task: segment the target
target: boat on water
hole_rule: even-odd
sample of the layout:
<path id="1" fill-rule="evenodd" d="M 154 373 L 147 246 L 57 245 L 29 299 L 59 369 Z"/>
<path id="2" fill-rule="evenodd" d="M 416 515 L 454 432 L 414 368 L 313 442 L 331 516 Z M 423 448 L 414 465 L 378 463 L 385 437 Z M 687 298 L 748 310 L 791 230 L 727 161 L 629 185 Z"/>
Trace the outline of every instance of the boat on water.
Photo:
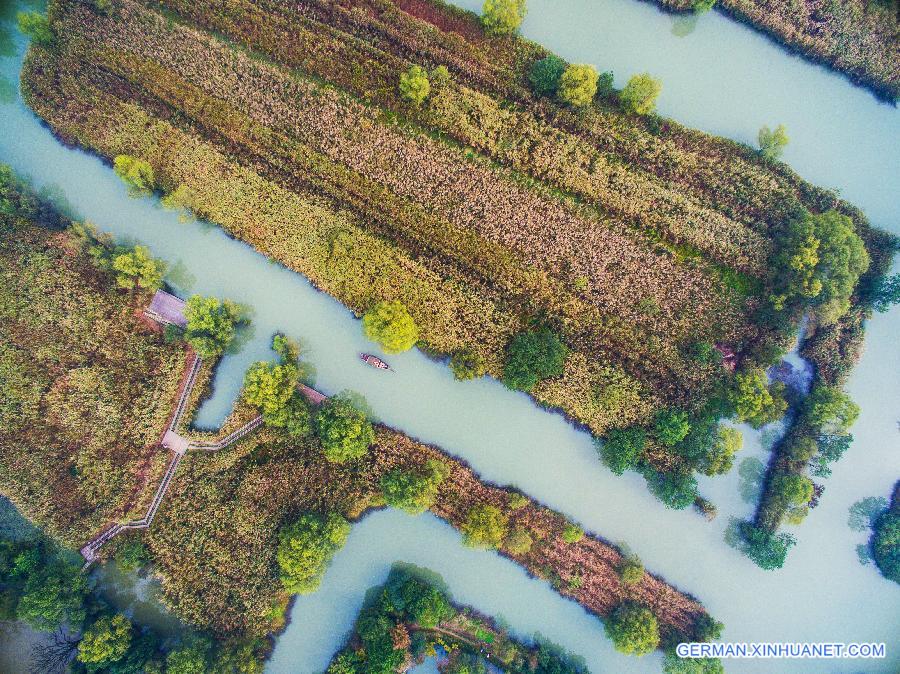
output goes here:
<path id="1" fill-rule="evenodd" d="M 359 355 L 361 360 L 372 367 L 384 370 L 393 371 L 393 369 L 383 360 L 372 354 L 361 353 Z"/>

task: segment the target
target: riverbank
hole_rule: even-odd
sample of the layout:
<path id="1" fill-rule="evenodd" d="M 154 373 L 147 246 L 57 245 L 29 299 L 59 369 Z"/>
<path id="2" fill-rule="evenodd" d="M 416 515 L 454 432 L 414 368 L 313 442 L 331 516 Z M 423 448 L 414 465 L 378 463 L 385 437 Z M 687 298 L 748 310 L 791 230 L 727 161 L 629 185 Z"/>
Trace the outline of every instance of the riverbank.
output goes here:
<path id="1" fill-rule="evenodd" d="M 759 0 L 719 0 L 714 6 L 715 10 L 766 34 L 792 52 L 841 72 L 857 85 L 868 88 L 881 98 L 894 104 L 900 96 L 900 45 L 897 34 L 898 8 L 895 0 L 872 2 L 858 0 L 837 4 L 816 1 L 799 6 L 786 0 L 763 2 Z M 698 3 L 694 0 L 654 0 L 665 8 L 680 12 L 693 12 Z"/>

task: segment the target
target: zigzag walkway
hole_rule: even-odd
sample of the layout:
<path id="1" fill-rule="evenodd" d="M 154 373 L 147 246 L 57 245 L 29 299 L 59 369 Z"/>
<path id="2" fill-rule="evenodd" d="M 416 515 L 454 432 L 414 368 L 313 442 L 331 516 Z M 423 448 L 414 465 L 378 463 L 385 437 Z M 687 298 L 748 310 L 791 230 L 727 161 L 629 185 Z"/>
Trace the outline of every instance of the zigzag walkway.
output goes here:
<path id="1" fill-rule="evenodd" d="M 257 417 L 220 440 L 212 442 L 193 442 L 177 433 L 177 429 L 195 383 L 203 361 L 199 355 L 195 355 L 186 377 L 173 415 L 161 444 L 168 449 L 172 450 L 173 454 L 146 514 L 140 519 L 125 523 L 116 523 L 86 544 L 80 551 L 85 560 L 85 569 L 96 560 L 100 548 L 124 530 L 149 528 L 164 497 L 174 475 L 185 453 L 191 449 L 206 451 L 219 451 L 233 444 L 260 426 L 263 422 L 262 416 Z"/>

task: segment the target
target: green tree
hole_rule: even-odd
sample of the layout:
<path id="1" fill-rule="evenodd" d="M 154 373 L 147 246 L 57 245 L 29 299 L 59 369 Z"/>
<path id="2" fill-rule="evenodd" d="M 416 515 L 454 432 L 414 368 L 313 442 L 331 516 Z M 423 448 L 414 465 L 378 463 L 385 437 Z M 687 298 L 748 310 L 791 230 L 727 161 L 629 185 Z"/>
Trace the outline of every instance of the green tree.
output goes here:
<path id="1" fill-rule="evenodd" d="M 50 45 L 54 40 L 55 36 L 47 16 L 35 11 L 28 12 L 19 12 L 17 16 L 18 29 L 35 43 L 44 46 Z"/>
<path id="2" fill-rule="evenodd" d="M 561 79 L 566 67 L 566 63 L 556 55 L 551 54 L 534 62 L 529 72 L 528 79 L 534 93 L 539 96 L 546 97 L 553 97 L 559 88 Z"/>
<path id="3" fill-rule="evenodd" d="M 399 82 L 399 90 L 402 98 L 418 107 L 425 101 L 431 91 L 431 87 L 426 70 L 418 65 L 412 65 L 407 72 L 400 73 Z"/>
<path id="4" fill-rule="evenodd" d="M 606 466 L 614 473 L 620 475 L 629 469 L 635 468 L 643 455 L 647 439 L 646 432 L 637 426 L 624 429 L 611 429 L 602 441 L 598 441 L 597 445 L 602 459 Z"/>
<path id="5" fill-rule="evenodd" d="M 896 512 L 899 509 L 895 506 L 883 512 L 876 520 L 873 527 L 873 533 L 870 544 L 875 562 L 881 573 L 887 578 L 900 584 L 900 512 Z"/>
<path id="6" fill-rule="evenodd" d="M 721 426 L 717 429 L 715 441 L 700 460 L 699 468 L 702 473 L 708 476 L 721 475 L 729 472 L 733 466 L 734 456 L 743 446 L 743 437 L 740 431 L 731 427 Z"/>
<path id="7" fill-rule="evenodd" d="M 662 89 L 661 82 L 647 73 L 643 73 L 631 77 L 620 94 L 620 100 L 624 109 L 629 112 L 641 115 L 650 114 L 655 108 L 656 101 Z"/>
<path id="8" fill-rule="evenodd" d="M 845 435 L 849 429 L 858 418 L 860 409 L 838 386 L 816 385 L 804 401 L 804 421 L 828 435 Z"/>
<path id="9" fill-rule="evenodd" d="M 128 652 L 132 636 L 132 626 L 128 618 L 121 614 L 111 616 L 101 617 L 86 630 L 78 646 L 77 660 L 88 665 L 106 665 L 121 660 Z"/>
<path id="10" fill-rule="evenodd" d="M 346 396 L 335 396 L 324 402 L 319 408 L 315 418 L 315 429 L 327 459 L 335 463 L 341 463 L 364 455 L 375 439 L 374 430 L 365 413 L 361 410 Z"/>
<path id="11" fill-rule="evenodd" d="M 399 301 L 378 303 L 366 312 L 362 320 L 364 332 L 367 338 L 380 344 L 386 353 L 398 353 L 409 349 L 414 346 L 419 337 L 419 331 L 412 317 L 406 307 Z"/>
<path id="12" fill-rule="evenodd" d="M 137 245 L 133 249 L 124 251 L 114 256 L 112 262 L 112 267 L 115 272 L 117 285 L 121 288 L 130 290 L 136 287 L 147 289 L 156 290 L 162 286 L 163 276 L 165 269 L 164 264 L 154 259 L 146 247 Z"/>
<path id="13" fill-rule="evenodd" d="M 777 160 L 782 154 L 789 141 L 784 125 L 778 125 L 773 131 L 765 125 L 759 129 L 758 139 L 760 155 L 769 160 Z"/>
<path id="14" fill-rule="evenodd" d="M 729 399 L 734 407 L 738 421 L 748 423 L 755 428 L 759 428 L 782 417 L 787 410 L 787 403 L 783 396 L 783 388 L 774 385 L 770 388 L 765 372 L 761 369 L 756 369 L 735 375 L 735 384 L 729 395 Z"/>
<path id="15" fill-rule="evenodd" d="M 404 617 L 421 627 L 428 629 L 433 628 L 456 614 L 446 595 L 433 584 L 421 578 L 414 572 L 401 571 L 398 573 L 392 570 L 392 574 L 389 578 L 387 585 L 387 593 L 395 607 Z"/>
<path id="16" fill-rule="evenodd" d="M 500 548 L 507 533 L 508 519 L 497 507 L 489 505 L 476 505 L 469 511 L 466 519 L 461 528 L 466 545 L 478 547 Z"/>
<path id="17" fill-rule="evenodd" d="M 792 473 L 783 473 L 776 476 L 773 481 L 772 488 L 774 495 L 786 505 L 797 506 L 804 506 L 808 504 L 814 495 L 814 486 L 811 480 L 807 477 L 803 475 Z"/>
<path id="18" fill-rule="evenodd" d="M 391 506 L 399 508 L 411 514 L 416 514 L 426 511 L 434 502 L 440 485 L 449 473 L 449 469 L 446 463 L 436 460 L 428 460 L 425 466 L 406 470 L 402 469 L 395 469 L 388 472 L 381 478 L 381 487 L 386 503 Z"/>
<path id="19" fill-rule="evenodd" d="M 681 470 L 662 472 L 648 469 L 645 474 L 648 486 L 653 494 L 669 508 L 674 509 L 684 509 L 693 504 L 697 497 L 697 481 L 689 471 Z"/>
<path id="20" fill-rule="evenodd" d="M 246 401 L 251 405 L 259 409 L 264 415 L 277 413 L 285 407 L 295 391 L 299 378 L 299 370 L 296 365 L 289 363 L 276 364 L 264 361 L 260 361 L 251 366 L 245 376 L 243 394 Z"/>
<path id="21" fill-rule="evenodd" d="M 605 623 L 606 634 L 613 642 L 616 650 L 626 654 L 642 656 L 654 651 L 659 646 L 659 634 L 658 621 L 650 609 L 630 603 L 620 605 L 614 610 Z"/>
<path id="22" fill-rule="evenodd" d="M 210 643 L 204 639 L 195 639 L 171 651 L 166 658 L 166 674 L 207 674 L 210 651 Z"/>
<path id="23" fill-rule="evenodd" d="M 792 461 L 805 463 L 811 459 L 818 451 L 818 445 L 815 439 L 806 435 L 801 435 L 787 439 L 784 451 L 785 455 Z"/>
<path id="24" fill-rule="evenodd" d="M 602 409 L 613 415 L 622 415 L 641 404 L 641 385 L 636 379 L 628 375 L 621 367 L 612 365 L 605 365 L 597 372 L 594 395 L 597 405 Z"/>
<path id="25" fill-rule="evenodd" d="M 790 534 L 773 534 L 748 522 L 742 522 L 739 526 L 741 549 L 748 557 L 761 568 L 768 570 L 778 569 L 783 566 L 788 551 L 795 543 L 795 539 Z"/>
<path id="26" fill-rule="evenodd" d="M 307 594 L 315 591 L 319 586 L 329 563 L 336 552 L 345 544 L 351 528 L 350 523 L 337 513 L 323 515 L 307 513 L 302 515 L 294 522 L 283 527 L 279 533 L 279 543 L 276 555 L 280 571 L 280 577 L 285 590 L 292 594 Z"/>
<path id="27" fill-rule="evenodd" d="M 522 528 L 516 528 L 508 534 L 503 544 L 503 548 L 507 551 L 514 554 L 525 554 L 530 551 L 533 543 L 532 537 L 526 529 Z"/>
<path id="28" fill-rule="evenodd" d="M 151 195 L 156 187 L 154 170 L 151 164 L 145 160 L 123 154 L 114 157 L 114 171 L 128 186 L 129 195 L 135 197 Z"/>
<path id="29" fill-rule="evenodd" d="M 568 523 L 564 529 L 562 535 L 562 539 L 568 544 L 573 544 L 583 540 L 585 533 L 583 529 L 572 523 Z"/>
<path id="30" fill-rule="evenodd" d="M 511 339 L 507 349 L 507 356 L 503 374 L 503 381 L 506 386 L 514 390 L 531 391 L 539 381 L 547 378 L 559 376 L 563 373 L 568 350 L 555 333 L 547 327 L 541 329 L 520 332 Z"/>
<path id="31" fill-rule="evenodd" d="M 832 324 L 849 310 L 851 297 L 861 275 L 867 271 L 870 263 L 868 253 L 850 218 L 833 210 L 816 215 L 807 213 L 789 223 L 782 237 L 784 243 L 777 248 L 770 263 L 774 276 L 776 291 L 770 298 L 774 308 L 779 311 L 792 304 L 808 305 L 814 308 L 819 322 L 824 325 Z"/>
<path id="32" fill-rule="evenodd" d="M 900 274 L 896 274 L 889 277 L 880 276 L 876 280 L 870 292 L 869 298 L 875 311 L 882 312 L 886 312 L 894 305 L 900 303 Z"/>
<path id="33" fill-rule="evenodd" d="M 28 577 L 25 582 L 24 591 L 18 603 L 16 611 L 18 619 L 23 620 L 36 630 L 52 631 L 66 623 L 76 628 L 85 618 L 85 598 L 89 592 L 85 578 L 78 568 L 71 564 L 50 560 L 41 561 L 29 572 L 23 574 Z M 17 558 L 17 567 L 21 570 L 24 566 L 25 559 Z M 39 561 L 43 552 L 37 551 Z"/>
<path id="34" fill-rule="evenodd" d="M 495 36 L 512 34 L 518 29 L 524 19 L 526 12 L 526 0 L 485 0 L 483 5 L 481 21 L 487 33 Z"/>
<path id="35" fill-rule="evenodd" d="M 461 381 L 479 378 L 485 374 L 486 371 L 484 359 L 479 352 L 467 347 L 455 352 L 450 361 L 450 367 L 456 379 Z"/>
<path id="36" fill-rule="evenodd" d="M 293 438 L 300 438 L 308 436 L 312 433 L 312 415 L 308 401 L 303 394 L 295 390 L 285 404 L 279 408 L 263 415 L 266 424 L 271 427 L 281 429 L 289 436 Z"/>
<path id="37" fill-rule="evenodd" d="M 597 92 L 599 74 L 593 66 L 585 64 L 572 64 L 567 66 L 560 79 L 557 95 L 561 101 L 575 107 L 584 107 L 590 105 Z"/>
<path id="38" fill-rule="evenodd" d="M 194 296 L 188 298 L 184 312 L 187 322 L 185 338 L 197 353 L 204 358 L 214 358 L 224 353 L 234 337 L 236 325 L 240 319 L 237 307 L 229 302 L 210 297 Z"/>
<path id="39" fill-rule="evenodd" d="M 460 652 L 456 656 L 452 658 L 445 670 L 447 674 L 486 674 L 487 668 L 484 661 L 478 656 L 473 653 Z"/>
<path id="40" fill-rule="evenodd" d="M 691 428 L 686 411 L 670 408 L 658 410 L 655 416 L 653 429 L 656 440 L 661 444 L 665 446 L 671 447 L 682 441 L 688 434 Z"/>
<path id="41" fill-rule="evenodd" d="M 607 97 L 613 92 L 614 86 L 614 73 L 611 71 L 606 71 L 601 73 L 598 79 L 597 88 L 597 96 L 602 97 Z"/>

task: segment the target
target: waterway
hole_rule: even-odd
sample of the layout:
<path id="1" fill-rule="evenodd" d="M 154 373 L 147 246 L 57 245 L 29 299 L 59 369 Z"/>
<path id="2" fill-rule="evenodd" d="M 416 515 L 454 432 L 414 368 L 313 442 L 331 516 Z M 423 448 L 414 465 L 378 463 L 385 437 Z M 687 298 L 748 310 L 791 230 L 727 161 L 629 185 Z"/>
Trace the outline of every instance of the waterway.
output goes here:
<path id="1" fill-rule="evenodd" d="M 798 542 L 783 570 L 764 573 L 722 541 L 729 516 L 747 517 L 753 506 L 741 499 L 739 469 L 722 478 L 701 480 L 701 492 L 719 506 L 719 518 L 710 524 L 691 511 L 669 512 L 648 493 L 638 475 L 615 477 L 599 463 L 590 438 L 556 415 L 538 409 L 529 399 L 487 379 L 457 384 L 445 367 L 415 352 L 389 357 L 396 374 L 373 371 L 357 361 L 357 352 L 371 349 L 352 314 L 309 283 L 203 222 L 182 223 L 153 199 L 132 199 L 107 165 L 88 154 L 62 146 L 22 103 L 15 86 L 25 42 L 5 23 L 0 46 L 0 92 L 13 90 L 0 98 L 0 159 L 53 193 L 77 215 L 124 240 L 140 242 L 170 265 L 169 281 L 178 292 L 224 296 L 253 308 L 253 326 L 238 352 L 225 358 L 215 378 L 215 396 L 199 411 L 198 424 L 215 427 L 229 410 L 248 364 L 270 356 L 268 341 L 275 330 L 301 338 L 319 389 L 331 394 L 350 387 L 366 396 L 377 418 L 465 459 L 488 480 L 513 484 L 612 541 L 626 541 L 652 571 L 697 597 L 726 625 L 725 639 L 745 641 L 883 641 L 894 647 L 886 660 L 861 663 L 778 662 L 778 671 L 896 671 L 900 663 L 900 589 L 857 561 L 855 550 L 861 536 L 846 526 L 848 506 L 867 495 L 887 496 L 900 471 L 897 425 L 900 396 L 899 308 L 870 322 L 866 354 L 850 381 L 850 392 L 862 407 L 854 445 L 827 481 L 822 503 L 795 532 Z M 668 85 L 660 109 L 685 123 L 739 138 L 765 123 L 787 122 L 794 141 L 786 157 L 806 177 L 839 187 L 880 224 L 897 231 L 898 156 L 899 114 L 838 77 L 786 54 L 753 32 L 713 15 L 702 17 L 694 32 L 682 40 L 671 38 L 671 18 L 633 0 L 583 2 L 534 0 L 524 31 L 572 59 L 614 68 L 619 78 L 644 69 L 662 76 Z M 298 601 L 272 660 L 273 671 L 315 672 L 346 631 L 366 589 L 384 578 L 391 563 L 399 560 L 430 566 L 443 575 L 456 599 L 486 613 L 502 613 L 515 632 L 526 635 L 536 628 L 587 659 L 593 671 L 659 671 L 659 656 L 623 661 L 612 650 L 600 624 L 498 556 L 461 548 L 455 531 L 435 520 L 384 512 L 357 526 L 347 549 L 338 556 L 319 593 Z M 780 81 L 799 68 L 817 87 L 772 87 L 755 105 L 733 95 L 734 82 Z M 615 25 L 616 43 L 631 35 L 620 62 L 598 59 L 596 49 L 612 50 L 609 25 Z M 865 143 L 856 134 L 821 133 L 823 117 L 843 116 L 842 130 L 864 128 Z M 756 434 L 750 433 L 740 458 L 768 458 Z M 770 663 L 728 662 L 728 671 L 773 671 Z M 727 79 L 714 75 L 721 59 L 740 61 Z M 818 111 L 807 119 L 775 115 L 795 108 Z M 701 80 L 708 97 L 692 100 L 691 80 Z M 817 162 L 807 137 L 826 152 Z M 562 25 L 558 33 L 539 34 L 549 25 Z M 699 50 L 691 41 L 716 39 Z M 661 70 L 678 67 L 680 78 Z"/>

